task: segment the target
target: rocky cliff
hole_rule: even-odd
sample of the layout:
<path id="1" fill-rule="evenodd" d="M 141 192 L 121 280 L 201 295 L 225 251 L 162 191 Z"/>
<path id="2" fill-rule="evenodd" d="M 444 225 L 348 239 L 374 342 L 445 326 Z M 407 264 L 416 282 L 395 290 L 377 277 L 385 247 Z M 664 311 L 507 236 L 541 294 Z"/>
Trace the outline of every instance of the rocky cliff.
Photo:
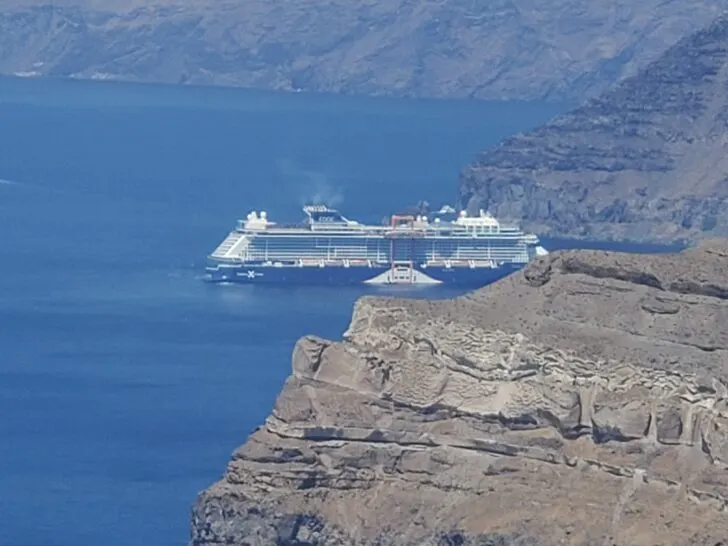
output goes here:
<path id="1" fill-rule="evenodd" d="M 475 2 L 471 0 L 418 1 L 412 0 L 369 0 L 365 2 L 305 0 L 105 0 L 3 0 L 0 12 L 0 73 L 9 74 L 244 86 L 270 89 L 322 91 L 376 95 L 580 100 L 639 70 L 681 37 L 709 23 L 728 6 L 728 0 L 600 0 L 556 0 L 546 3 L 533 0 Z"/>
<path id="2" fill-rule="evenodd" d="M 503 218 L 516 220 L 541 234 L 602 239 L 668 240 L 728 235 L 728 93 L 728 18 L 722 17 L 707 28 L 680 41 L 647 68 L 610 91 L 539 128 L 514 137 L 483 153 L 461 176 L 461 201 L 471 209 L 485 208 Z"/>
<path id="3" fill-rule="evenodd" d="M 537 259 L 523 271 L 454 301 L 417 301 L 366 297 L 359 301 L 342 343 L 311 337 L 300 339 L 293 354 L 293 369 L 267 421 L 235 453 L 222 480 L 201 494 L 193 510 L 191 545 L 316 546 L 590 545 L 723 545 L 728 532 L 728 243 L 714 243 L 680 253 L 648 256 L 591 251 L 565 251 Z"/>

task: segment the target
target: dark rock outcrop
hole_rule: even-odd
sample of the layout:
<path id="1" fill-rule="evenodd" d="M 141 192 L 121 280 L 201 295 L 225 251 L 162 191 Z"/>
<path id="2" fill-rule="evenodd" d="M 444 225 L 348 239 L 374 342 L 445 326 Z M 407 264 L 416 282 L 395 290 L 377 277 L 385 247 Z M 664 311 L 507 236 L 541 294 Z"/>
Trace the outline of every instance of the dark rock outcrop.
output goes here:
<path id="1" fill-rule="evenodd" d="M 601 96 L 535 130 L 520 134 L 483 153 L 461 176 L 461 204 L 475 210 L 482 207 L 502 218 L 513 219 L 542 234 L 599 239 L 626 239 L 648 241 L 696 240 L 706 236 L 728 236 L 728 160 L 725 152 L 728 133 L 728 17 L 721 18 L 707 28 L 680 41 L 646 69 Z"/>
<path id="2" fill-rule="evenodd" d="M 532 0 L 475 2 L 471 0 L 424 2 L 409 0 L 380 0 L 373 2 L 294 0 L 248 0 L 236 2 L 205 0 L 56 0 L 43 3 L 33 0 L 3 0 L 0 12 L 0 73 L 240 86 L 284 90 L 324 91 L 350 94 L 507 99 L 583 100 L 643 67 L 681 37 L 711 22 L 728 4 L 728 0 L 659 0 L 625 1 L 554 0 L 548 3 Z"/>
<path id="3" fill-rule="evenodd" d="M 446 301 L 421 301 L 366 297 L 358 301 L 343 343 L 308 337 L 300 340 L 293 354 L 293 371 L 267 420 L 234 455 L 222 480 L 201 494 L 193 509 L 192 544 L 357 546 L 448 545 L 716 545 L 728 535 L 728 244 L 713 242 L 681 253 L 646 256 L 596 251 L 565 251 L 538 258 L 523 271 L 466 296 Z"/>

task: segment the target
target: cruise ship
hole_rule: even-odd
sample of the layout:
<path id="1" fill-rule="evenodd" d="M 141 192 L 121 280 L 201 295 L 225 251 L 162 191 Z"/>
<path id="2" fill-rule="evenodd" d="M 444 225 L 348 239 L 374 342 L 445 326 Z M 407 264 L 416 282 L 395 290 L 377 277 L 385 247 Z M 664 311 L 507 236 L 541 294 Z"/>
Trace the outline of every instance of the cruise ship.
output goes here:
<path id="1" fill-rule="evenodd" d="M 283 225 L 271 221 L 265 212 L 250 212 L 207 258 L 206 279 L 213 282 L 268 284 L 352 285 L 357 284 L 391 285 L 395 284 L 422 285 L 446 284 L 473 287 L 483 286 L 522 267 L 536 255 L 546 253 L 535 235 L 525 233 L 518 227 L 504 225 L 482 209 L 478 215 L 471 216 L 447 206 L 430 215 L 394 215 L 388 225 L 367 225 L 346 218 L 337 210 L 324 205 L 309 205 L 302 208 L 306 218 L 301 224 Z"/>

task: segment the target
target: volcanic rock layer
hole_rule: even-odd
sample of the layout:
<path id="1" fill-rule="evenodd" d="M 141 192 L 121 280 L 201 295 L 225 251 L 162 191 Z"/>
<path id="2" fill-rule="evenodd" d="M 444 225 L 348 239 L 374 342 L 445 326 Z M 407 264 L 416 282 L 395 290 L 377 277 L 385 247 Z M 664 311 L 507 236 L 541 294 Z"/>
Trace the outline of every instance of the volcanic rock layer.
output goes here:
<path id="1" fill-rule="evenodd" d="M 425 301 L 366 297 L 357 302 L 349 329 L 340 343 L 309 336 L 298 341 L 293 357 L 293 370 L 266 422 L 235 453 L 222 479 L 200 495 L 193 509 L 191 545 L 434 545 L 719 545 L 728 537 L 728 245 L 710 242 L 679 254 L 641 255 L 591 251 L 566 251 L 538 258 L 523 271 L 473 293 L 453 300 Z"/>

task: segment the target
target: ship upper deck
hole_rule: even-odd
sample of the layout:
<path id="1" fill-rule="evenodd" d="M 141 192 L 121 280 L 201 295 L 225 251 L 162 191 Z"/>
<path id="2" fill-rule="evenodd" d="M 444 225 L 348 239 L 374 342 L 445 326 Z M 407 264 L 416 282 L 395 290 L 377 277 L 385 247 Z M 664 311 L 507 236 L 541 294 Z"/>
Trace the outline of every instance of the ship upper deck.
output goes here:
<path id="1" fill-rule="evenodd" d="M 502 224 L 491 215 L 481 210 L 478 216 L 468 216 L 464 210 L 453 220 L 443 219 L 436 214 L 432 222 L 426 215 L 402 216 L 393 216 L 390 225 L 363 224 L 346 218 L 337 211 L 321 205 L 312 205 L 304 207 L 307 218 L 304 222 L 296 224 L 281 224 L 270 221 L 265 211 L 249 213 L 245 220 L 239 220 L 236 230 L 250 234 L 288 236 L 311 236 L 312 234 L 332 236 L 397 237 L 424 237 L 481 238 L 527 236 L 518 226 Z M 451 212 L 444 207 L 442 211 Z"/>

